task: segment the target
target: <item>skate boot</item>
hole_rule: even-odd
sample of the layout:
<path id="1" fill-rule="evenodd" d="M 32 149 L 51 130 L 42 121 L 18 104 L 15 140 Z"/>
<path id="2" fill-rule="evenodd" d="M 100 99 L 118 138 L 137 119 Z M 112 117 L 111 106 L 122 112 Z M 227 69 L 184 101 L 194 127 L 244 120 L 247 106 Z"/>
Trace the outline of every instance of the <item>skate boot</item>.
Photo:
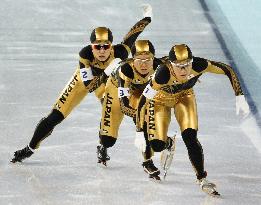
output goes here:
<path id="1" fill-rule="evenodd" d="M 106 166 L 107 166 L 106 161 L 110 160 L 110 158 L 107 153 L 107 148 L 102 145 L 98 145 L 97 148 L 97 153 L 98 163 L 100 163 Z"/>
<path id="2" fill-rule="evenodd" d="M 14 157 L 11 161 L 12 163 L 21 162 L 26 158 L 29 158 L 33 153 L 33 151 L 28 147 L 30 146 L 26 146 L 26 147 L 20 150 L 15 151 L 14 153 Z"/>
<path id="3" fill-rule="evenodd" d="M 198 184 L 199 184 L 202 190 L 203 191 L 208 194 L 212 196 L 219 196 L 221 195 L 217 192 L 216 187 L 217 186 L 213 183 L 209 182 L 206 178 L 201 178 L 203 179 L 198 180 Z"/>
<path id="4" fill-rule="evenodd" d="M 160 176 L 160 170 L 156 167 L 155 166 L 153 163 L 152 159 L 150 159 L 148 160 L 143 162 L 142 165 L 145 172 L 149 174 L 149 178 L 151 178 L 157 180 L 161 180 L 159 174 Z"/>
<path id="5" fill-rule="evenodd" d="M 161 166 L 164 172 L 164 179 L 166 178 L 167 172 L 171 165 L 173 158 L 175 150 L 175 139 L 176 135 L 173 137 L 168 137 L 167 141 L 167 145 L 165 150 L 162 151 L 161 156 Z"/>

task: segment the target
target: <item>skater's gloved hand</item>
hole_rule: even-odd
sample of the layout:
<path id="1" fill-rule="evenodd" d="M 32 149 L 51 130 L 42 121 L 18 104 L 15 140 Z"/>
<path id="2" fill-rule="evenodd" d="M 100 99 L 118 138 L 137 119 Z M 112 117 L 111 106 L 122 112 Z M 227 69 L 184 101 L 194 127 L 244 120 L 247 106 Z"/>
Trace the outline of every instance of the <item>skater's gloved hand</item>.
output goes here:
<path id="1" fill-rule="evenodd" d="M 142 4 L 141 7 L 142 5 L 143 15 L 144 17 L 148 17 L 152 18 L 152 8 L 150 4 Z"/>
<path id="2" fill-rule="evenodd" d="M 140 132 L 136 132 L 135 140 L 134 143 L 135 145 L 140 151 L 145 152 L 146 148 L 146 142 L 144 136 L 144 132 L 142 131 L 138 131 Z"/>
<path id="3" fill-rule="evenodd" d="M 115 59 L 114 59 L 104 71 L 104 72 L 107 76 L 111 76 L 110 75 L 113 71 L 113 70 L 119 66 L 119 61 L 120 63 L 121 59 L 117 58 Z"/>
<path id="4" fill-rule="evenodd" d="M 241 112 L 242 113 L 244 118 L 250 113 L 249 105 L 248 104 L 246 100 L 244 95 L 238 95 L 240 96 L 236 96 L 236 113 L 238 116 Z"/>

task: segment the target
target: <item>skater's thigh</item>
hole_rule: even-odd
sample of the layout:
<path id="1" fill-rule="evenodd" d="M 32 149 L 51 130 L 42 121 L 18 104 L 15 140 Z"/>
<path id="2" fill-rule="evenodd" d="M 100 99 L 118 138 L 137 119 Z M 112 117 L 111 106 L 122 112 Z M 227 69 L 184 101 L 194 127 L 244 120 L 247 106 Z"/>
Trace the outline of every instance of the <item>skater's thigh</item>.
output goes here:
<path id="1" fill-rule="evenodd" d="M 115 138 L 119 137 L 118 136 L 118 131 L 124 115 L 123 114 L 121 110 L 120 103 L 118 96 L 118 88 L 111 83 L 111 81 L 108 81 L 106 85 L 102 110 L 102 113 L 100 127 L 100 134 L 103 135 L 111 136 Z"/>
<path id="2" fill-rule="evenodd" d="M 102 99 L 104 97 L 105 89 L 105 85 L 103 82 L 94 92 L 96 97 L 99 99 Z"/>
<path id="3" fill-rule="evenodd" d="M 65 118 L 69 115 L 72 110 L 81 102 L 86 95 L 87 95 L 88 91 L 85 86 L 80 77 L 79 67 L 77 69 L 59 96 L 54 106 L 54 108 L 61 112 Z"/>
<path id="4" fill-rule="evenodd" d="M 150 141 L 155 139 L 159 140 L 166 141 L 167 138 L 167 134 L 171 118 L 171 108 L 165 106 L 156 102 L 152 101 L 150 101 L 147 108 L 147 113 L 146 120 L 147 124 L 148 136 Z"/>
<path id="5" fill-rule="evenodd" d="M 194 94 L 189 94 L 185 96 L 181 98 L 180 98 L 179 102 L 175 105 L 174 110 L 175 116 L 180 127 L 181 132 L 183 132 L 185 129 L 190 128 L 197 130 L 198 128 L 198 122 L 197 109 L 196 100 Z"/>

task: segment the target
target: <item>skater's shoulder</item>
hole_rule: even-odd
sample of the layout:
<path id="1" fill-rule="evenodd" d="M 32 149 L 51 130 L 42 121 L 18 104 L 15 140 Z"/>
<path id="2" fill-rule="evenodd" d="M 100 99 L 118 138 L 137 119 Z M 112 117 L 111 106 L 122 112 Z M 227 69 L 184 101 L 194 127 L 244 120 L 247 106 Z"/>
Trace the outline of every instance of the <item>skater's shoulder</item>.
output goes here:
<path id="1" fill-rule="evenodd" d="M 113 45 L 114 54 L 115 58 L 119 58 L 123 60 L 127 58 L 128 58 L 129 52 L 130 52 L 128 47 L 123 44 L 115 44 L 117 45 Z"/>
<path id="2" fill-rule="evenodd" d="M 155 79 L 156 83 L 161 84 L 165 84 L 169 81 L 170 77 L 170 72 L 169 67 L 165 64 L 160 64 L 157 69 L 155 75 Z"/>
<path id="3" fill-rule="evenodd" d="M 91 45 L 89 45 L 84 47 L 80 50 L 79 55 L 80 57 L 86 59 L 92 60 L 94 57 L 92 52 L 92 48 Z"/>
<path id="4" fill-rule="evenodd" d="M 169 67 L 168 62 L 164 62 L 166 63 L 160 63 L 157 68 L 156 73 L 159 74 L 163 75 L 164 74 L 170 73 L 170 65 Z"/>
<path id="5" fill-rule="evenodd" d="M 120 72 L 129 78 L 133 79 L 134 77 L 134 73 L 132 65 L 131 67 L 131 62 L 133 62 L 129 59 L 125 60 L 127 61 L 124 61 L 122 65 L 121 64 Z"/>
<path id="6" fill-rule="evenodd" d="M 208 60 L 200 57 L 193 57 L 192 68 L 194 70 L 197 72 L 200 72 L 204 70 L 208 67 Z"/>
<path id="7" fill-rule="evenodd" d="M 153 69 L 156 70 L 160 65 L 165 63 L 166 61 L 165 57 L 160 58 L 154 57 L 153 62 Z"/>

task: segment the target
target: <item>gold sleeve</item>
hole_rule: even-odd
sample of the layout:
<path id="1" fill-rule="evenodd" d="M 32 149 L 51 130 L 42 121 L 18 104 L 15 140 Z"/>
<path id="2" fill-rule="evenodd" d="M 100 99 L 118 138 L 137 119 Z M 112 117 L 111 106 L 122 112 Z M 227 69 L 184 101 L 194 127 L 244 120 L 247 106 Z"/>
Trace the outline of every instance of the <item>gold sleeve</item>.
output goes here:
<path id="1" fill-rule="evenodd" d="M 142 19 L 135 24 L 125 36 L 122 43 L 123 44 L 129 47 L 130 49 L 138 37 L 139 35 L 151 21 L 151 19 L 150 17 L 146 17 Z"/>
<path id="2" fill-rule="evenodd" d="M 148 104 L 150 100 L 148 99 L 143 95 L 142 95 L 139 102 L 138 108 L 136 112 L 136 131 L 141 131 L 143 129 L 145 120 L 146 110 L 147 104 Z"/>
<path id="3" fill-rule="evenodd" d="M 124 114 L 131 117 L 136 117 L 136 109 L 133 108 L 129 106 L 129 101 L 127 96 L 123 96 L 125 97 L 121 97 L 120 100 L 121 109 Z M 121 72 L 121 70 L 120 68 L 118 75 L 118 87 L 127 88 L 129 88 L 132 80 Z"/>
<path id="4" fill-rule="evenodd" d="M 86 80 L 83 82 L 86 88 L 90 93 L 93 92 L 101 86 L 101 85 L 106 83 L 108 77 L 103 73 L 101 75 L 97 76 L 93 76 L 93 79 Z M 81 69 L 85 69 L 93 71 L 92 70 L 91 62 L 88 58 L 87 55 L 90 51 L 85 49 L 88 49 L 88 47 L 83 48 L 79 54 L 79 68 Z"/>
<path id="5" fill-rule="evenodd" d="M 221 74 L 226 75 L 229 79 L 233 88 L 234 92 L 236 96 L 241 95 L 243 95 L 243 92 L 238 78 L 234 70 L 230 66 L 220 62 L 210 61 L 208 61 L 208 66 L 205 71 L 206 72 L 214 73 L 217 74 Z"/>
<path id="6" fill-rule="evenodd" d="M 106 84 L 108 78 L 109 77 L 104 74 L 99 75 L 101 76 L 95 76 L 86 87 L 89 91 L 91 93 L 95 91 L 97 89 L 103 84 Z"/>
<path id="7" fill-rule="evenodd" d="M 132 107 L 125 106 L 124 102 L 121 100 L 120 101 L 121 111 L 126 115 L 133 118 L 136 117 L 136 109 L 130 108 Z"/>

